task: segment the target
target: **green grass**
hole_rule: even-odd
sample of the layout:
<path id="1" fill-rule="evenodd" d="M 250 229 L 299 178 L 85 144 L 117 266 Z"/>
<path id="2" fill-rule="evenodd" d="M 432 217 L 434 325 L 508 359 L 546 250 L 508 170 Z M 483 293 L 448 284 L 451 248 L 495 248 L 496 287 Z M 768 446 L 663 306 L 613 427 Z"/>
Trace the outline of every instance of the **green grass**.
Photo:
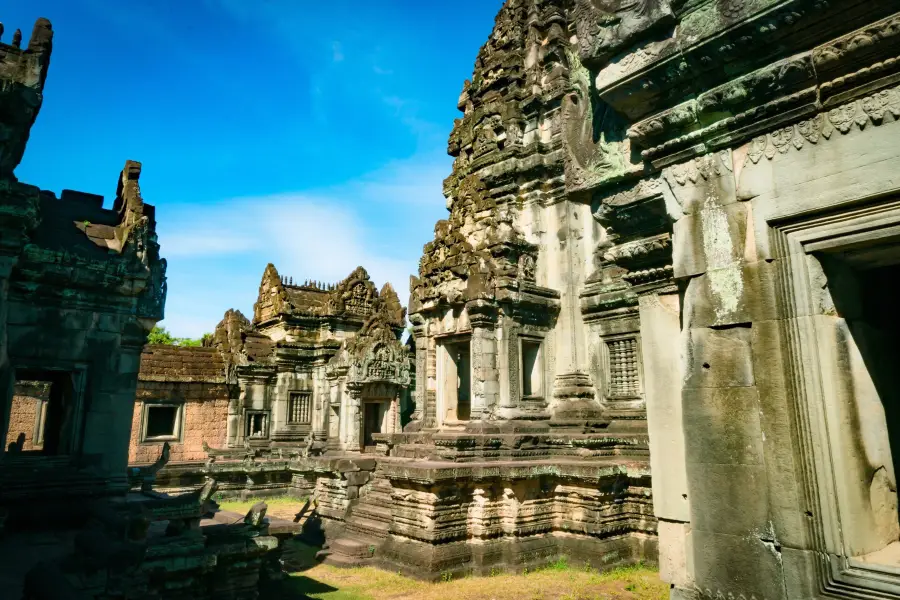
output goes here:
<path id="1" fill-rule="evenodd" d="M 219 503 L 221 510 L 242 513 L 248 512 L 252 506 L 261 501 L 266 503 L 270 509 L 276 507 L 296 507 L 298 511 L 306 502 L 307 498 L 297 498 L 285 495 L 272 497 L 251 499 L 247 501 L 243 501 L 236 499 L 227 499 L 214 498 Z"/>
<path id="2" fill-rule="evenodd" d="M 290 542 L 284 550 L 292 555 L 292 564 L 303 565 L 300 571 L 286 578 L 274 593 L 263 598 L 290 600 L 304 598 L 319 600 L 442 600 L 446 598 L 463 600 L 667 600 L 669 587 L 659 580 L 657 571 L 642 565 L 616 568 L 602 573 L 585 565 L 574 564 L 565 556 L 550 564 L 521 574 L 508 574 L 498 568 L 486 576 L 450 576 L 449 572 L 436 583 L 421 582 L 396 573 L 369 567 L 341 569 L 315 563 L 315 549 L 296 542 Z"/>

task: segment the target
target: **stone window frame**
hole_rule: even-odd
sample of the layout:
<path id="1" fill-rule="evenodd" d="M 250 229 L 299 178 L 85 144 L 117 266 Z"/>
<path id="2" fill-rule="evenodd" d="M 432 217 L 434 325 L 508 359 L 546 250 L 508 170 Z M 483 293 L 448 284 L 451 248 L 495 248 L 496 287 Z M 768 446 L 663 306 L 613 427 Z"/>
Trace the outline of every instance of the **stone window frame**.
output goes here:
<path id="1" fill-rule="evenodd" d="M 522 400 L 542 400 L 546 398 L 547 389 L 546 364 L 546 350 L 545 337 L 541 335 L 525 333 L 518 334 L 518 358 L 519 392 Z M 524 394 L 524 379 L 525 375 L 524 370 L 524 345 L 530 343 L 539 345 L 538 358 L 535 366 L 540 370 L 541 376 L 541 388 L 537 394 L 533 389 L 531 394 L 527 395 Z"/>
<path id="2" fill-rule="evenodd" d="M 295 426 L 299 427 L 306 426 L 310 426 L 312 422 L 313 402 L 313 392 L 309 390 L 295 390 L 289 392 L 288 396 L 286 421 L 289 426 Z M 298 401 L 307 403 L 306 420 L 293 420 L 294 404 L 296 398 Z M 301 405 L 300 411 L 301 415 L 304 412 Z"/>
<path id="3" fill-rule="evenodd" d="M 821 300 L 822 267 L 813 254 L 852 250 L 855 245 L 868 242 L 900 243 L 900 197 L 895 192 L 855 199 L 821 210 L 768 219 L 769 235 L 774 255 L 782 262 L 776 281 L 776 292 L 783 300 L 785 313 L 780 328 L 786 351 L 785 369 L 787 390 L 792 417 L 792 441 L 798 449 L 803 480 L 800 488 L 808 494 L 812 515 L 808 514 L 808 538 L 813 548 L 824 556 L 825 569 L 817 569 L 822 590 L 842 593 L 846 588 L 892 594 L 900 594 L 900 571 L 890 566 L 864 562 L 858 558 L 847 556 L 844 530 L 847 514 L 854 508 L 840 499 L 836 453 L 842 450 L 835 432 L 834 404 L 841 400 L 838 392 L 826 383 L 825 373 L 831 366 L 819 350 L 815 325 L 804 317 L 817 315 L 816 308 Z"/>
<path id="4" fill-rule="evenodd" d="M 181 443 L 183 440 L 184 403 L 179 401 L 160 399 L 142 403 L 141 432 L 139 444 L 144 445 L 156 445 L 168 442 L 173 443 Z M 164 408 L 176 407 L 175 421 L 172 435 L 147 437 L 147 432 L 149 421 L 149 413 L 151 408 Z"/>
<path id="5" fill-rule="evenodd" d="M 625 333 L 601 336 L 601 348 L 604 380 L 603 385 L 603 398 L 608 401 L 621 401 L 644 400 L 645 386 L 642 355 L 641 337 L 639 332 Z M 612 387 L 612 366 L 609 345 L 612 342 L 625 341 L 634 340 L 635 344 L 638 391 L 633 394 L 614 394 Z"/>
<path id="6" fill-rule="evenodd" d="M 243 413 L 242 428 L 243 438 L 247 440 L 267 440 L 271 439 L 272 431 L 271 411 L 267 410 L 263 410 L 245 409 Z M 265 432 L 264 436 L 254 437 L 247 435 L 247 431 L 250 417 L 257 414 L 262 414 L 265 418 L 264 424 Z"/>
<path id="7" fill-rule="evenodd" d="M 59 454 L 42 456 L 48 458 L 57 458 L 61 456 L 77 456 L 81 454 L 82 449 L 86 415 L 86 402 L 88 365 L 81 362 L 60 361 L 48 366 L 45 362 L 30 359 L 20 360 L 13 359 L 12 382 L 18 381 L 19 372 L 40 372 L 69 373 L 72 377 L 72 390 L 73 412 L 75 419 L 75 424 L 67 444 L 67 451 Z M 14 392 L 14 386 L 10 386 L 10 390 L 7 405 L 11 409 L 12 396 Z M 41 443 L 43 444 L 46 432 L 42 430 Z M 0 449 L 0 455 L 4 454 L 6 450 L 5 446 Z"/>

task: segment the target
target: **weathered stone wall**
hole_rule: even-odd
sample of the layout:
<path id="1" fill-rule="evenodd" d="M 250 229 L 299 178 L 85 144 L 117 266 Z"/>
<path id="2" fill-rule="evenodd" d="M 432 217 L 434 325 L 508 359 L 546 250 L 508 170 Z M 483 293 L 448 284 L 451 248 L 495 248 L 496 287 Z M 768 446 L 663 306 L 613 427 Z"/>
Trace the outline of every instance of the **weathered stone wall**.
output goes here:
<path id="1" fill-rule="evenodd" d="M 143 351 L 132 421 L 131 440 L 129 450 L 129 464 L 151 463 L 158 458 L 163 442 L 142 442 L 145 404 L 171 404 L 181 408 L 181 424 L 178 441 L 170 441 L 170 461 L 201 461 L 208 458 L 202 443 L 218 448 L 225 444 L 228 410 L 231 388 L 225 381 L 224 362 L 219 352 L 213 348 L 148 345 Z"/>

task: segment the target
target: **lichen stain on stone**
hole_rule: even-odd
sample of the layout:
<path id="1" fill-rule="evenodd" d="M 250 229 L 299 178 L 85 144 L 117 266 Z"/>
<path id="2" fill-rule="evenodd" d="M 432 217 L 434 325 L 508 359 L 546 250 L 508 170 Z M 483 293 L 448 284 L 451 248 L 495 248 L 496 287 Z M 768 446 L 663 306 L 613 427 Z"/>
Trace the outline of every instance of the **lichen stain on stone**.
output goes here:
<path id="1" fill-rule="evenodd" d="M 704 252 L 708 266 L 707 277 L 709 288 L 716 300 L 714 307 L 717 323 L 727 320 L 738 308 L 739 301 L 743 293 L 743 282 L 740 266 L 734 258 L 734 248 L 729 229 L 728 218 L 725 212 L 717 202 L 715 195 L 711 194 L 706 197 L 703 208 L 700 212 Z"/>

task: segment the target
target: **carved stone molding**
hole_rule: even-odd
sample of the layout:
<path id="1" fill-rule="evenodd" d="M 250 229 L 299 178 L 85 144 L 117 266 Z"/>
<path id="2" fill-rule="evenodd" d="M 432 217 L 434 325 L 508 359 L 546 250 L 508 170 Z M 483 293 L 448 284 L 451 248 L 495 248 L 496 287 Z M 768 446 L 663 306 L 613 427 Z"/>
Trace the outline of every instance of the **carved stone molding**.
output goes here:
<path id="1" fill-rule="evenodd" d="M 764 157 L 770 160 L 781 154 L 786 154 L 792 150 L 801 151 L 807 143 L 814 144 L 832 139 L 836 131 L 842 134 L 847 134 L 856 129 L 862 130 L 869 126 L 878 126 L 900 120 L 900 87 L 886 89 L 819 114 L 814 117 L 789 126 L 783 127 L 759 137 L 754 138 L 747 153 L 747 160 L 757 163 Z"/>
<path id="2" fill-rule="evenodd" d="M 714 177 L 718 177 L 732 171 L 732 158 L 729 150 L 716 153 L 692 159 L 682 164 L 667 169 L 664 173 L 666 180 L 673 186 L 684 186 L 688 184 L 695 184 L 701 180 L 708 180 Z"/>

